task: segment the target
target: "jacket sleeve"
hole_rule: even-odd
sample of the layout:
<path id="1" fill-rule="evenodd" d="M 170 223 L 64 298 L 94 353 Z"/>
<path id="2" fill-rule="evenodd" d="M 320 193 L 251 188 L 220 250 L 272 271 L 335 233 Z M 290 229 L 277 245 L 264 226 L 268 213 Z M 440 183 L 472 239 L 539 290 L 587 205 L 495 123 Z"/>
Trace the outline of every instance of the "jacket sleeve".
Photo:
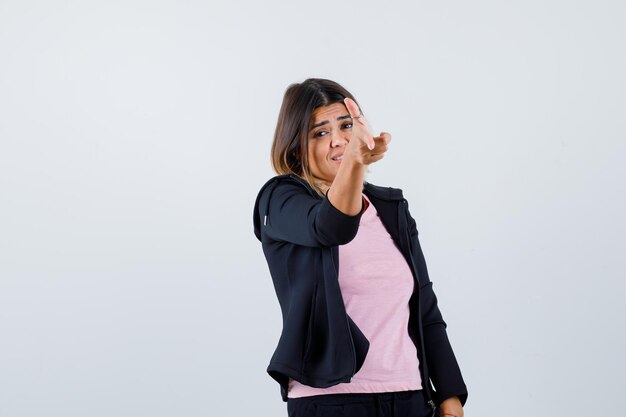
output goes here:
<path id="1" fill-rule="evenodd" d="M 428 370 L 430 379 L 436 392 L 435 397 L 437 404 L 452 396 L 458 396 L 464 406 L 468 396 L 467 389 L 458 364 L 446 332 L 447 326 L 437 305 L 437 298 L 434 292 L 428 273 L 424 256 L 419 241 L 415 220 L 409 214 L 409 225 L 412 255 L 415 261 L 420 283 L 420 298 L 424 343 Z"/>
<path id="2" fill-rule="evenodd" d="M 356 235 L 363 211 L 363 207 L 358 214 L 353 216 L 347 215 L 335 208 L 325 195 L 321 200 L 310 195 L 306 189 L 295 183 L 281 181 L 276 183 L 274 187 L 268 187 L 261 196 L 260 207 L 266 207 L 266 212 L 261 214 L 261 226 L 266 236 L 275 241 L 285 241 L 305 246 L 318 247 L 327 247 L 345 244 L 351 241 Z"/>

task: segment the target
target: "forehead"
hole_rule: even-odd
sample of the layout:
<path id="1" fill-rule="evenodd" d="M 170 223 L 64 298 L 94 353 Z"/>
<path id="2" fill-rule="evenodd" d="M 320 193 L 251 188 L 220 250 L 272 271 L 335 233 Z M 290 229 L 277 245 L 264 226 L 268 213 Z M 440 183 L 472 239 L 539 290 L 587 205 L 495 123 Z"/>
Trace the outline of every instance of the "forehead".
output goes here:
<path id="1" fill-rule="evenodd" d="M 349 113 L 346 107 L 343 103 L 334 103 L 330 105 L 319 107 L 313 111 L 311 118 L 311 124 L 325 120 L 330 120 L 328 121 L 336 120 L 336 117 L 345 115 Z"/>

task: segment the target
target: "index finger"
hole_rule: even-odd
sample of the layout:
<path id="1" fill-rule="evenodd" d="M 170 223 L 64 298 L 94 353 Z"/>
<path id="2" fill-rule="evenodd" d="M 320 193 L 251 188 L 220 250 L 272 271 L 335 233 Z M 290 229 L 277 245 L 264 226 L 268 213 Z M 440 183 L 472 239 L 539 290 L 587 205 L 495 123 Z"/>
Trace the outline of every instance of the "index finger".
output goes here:
<path id="1" fill-rule="evenodd" d="M 358 120 L 359 124 L 365 128 L 369 133 L 369 128 L 364 117 L 362 115 L 358 106 L 355 101 L 347 97 L 344 99 L 344 103 L 349 112 L 351 117 L 354 120 Z M 366 139 L 362 141 L 367 145 L 370 150 L 375 147 L 375 143 L 372 137 L 368 140 Z"/>
<path id="2" fill-rule="evenodd" d="M 345 98 L 344 103 L 346 107 L 349 112 L 352 119 L 354 119 L 358 120 L 363 124 L 365 124 L 365 120 L 364 120 L 359 108 L 355 101 L 349 98 Z"/>

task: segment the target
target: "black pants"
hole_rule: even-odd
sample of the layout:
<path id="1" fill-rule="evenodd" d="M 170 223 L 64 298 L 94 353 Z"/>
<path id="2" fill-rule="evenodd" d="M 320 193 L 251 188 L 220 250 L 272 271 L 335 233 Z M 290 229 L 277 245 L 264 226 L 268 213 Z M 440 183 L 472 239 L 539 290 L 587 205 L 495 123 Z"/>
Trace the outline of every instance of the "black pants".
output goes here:
<path id="1" fill-rule="evenodd" d="M 422 390 L 379 393 L 333 394 L 318 395 L 298 398 L 288 398 L 287 407 L 289 417 L 423 417 L 439 416 L 438 407 L 433 415 L 433 410 L 426 402 Z"/>

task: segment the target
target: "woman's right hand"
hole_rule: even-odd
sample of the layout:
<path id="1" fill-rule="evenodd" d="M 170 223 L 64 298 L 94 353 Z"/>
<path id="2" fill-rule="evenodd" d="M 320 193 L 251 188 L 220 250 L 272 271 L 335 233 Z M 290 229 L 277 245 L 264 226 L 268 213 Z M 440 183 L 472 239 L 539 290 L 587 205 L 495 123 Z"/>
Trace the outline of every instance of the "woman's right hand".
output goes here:
<path id="1" fill-rule="evenodd" d="M 368 165 L 377 161 L 383 158 L 384 154 L 388 149 L 388 144 L 391 140 L 391 135 L 386 132 L 381 132 L 379 136 L 373 138 L 365 119 L 361 114 L 358 106 L 355 101 L 349 98 L 345 98 L 344 103 L 352 118 L 353 124 L 351 131 L 351 137 L 344 153 L 344 162 L 347 156 L 355 162 L 364 165 Z"/>

